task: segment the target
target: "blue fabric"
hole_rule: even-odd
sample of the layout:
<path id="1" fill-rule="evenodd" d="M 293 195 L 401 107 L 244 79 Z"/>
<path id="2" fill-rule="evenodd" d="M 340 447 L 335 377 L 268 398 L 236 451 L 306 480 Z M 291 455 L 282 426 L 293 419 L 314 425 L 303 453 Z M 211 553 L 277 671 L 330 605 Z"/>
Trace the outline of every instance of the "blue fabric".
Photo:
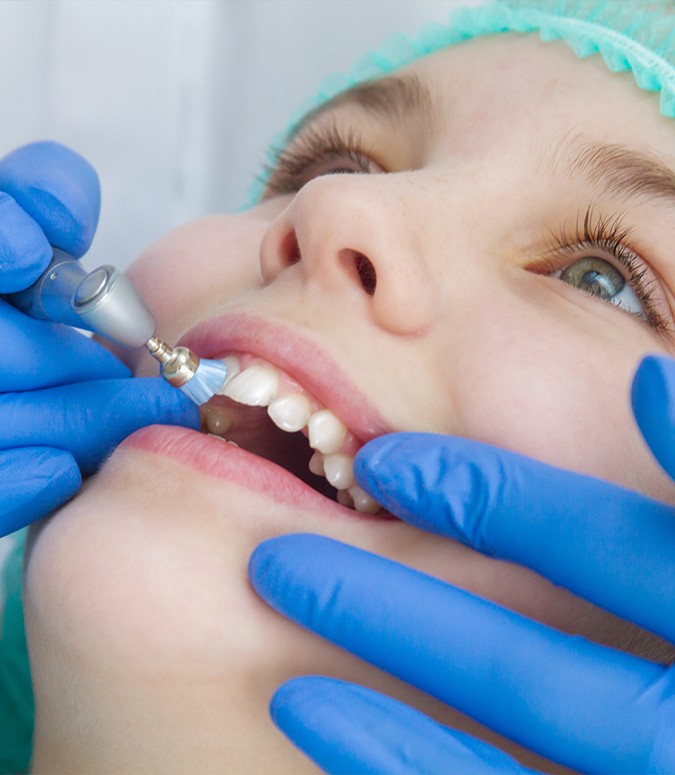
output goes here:
<path id="1" fill-rule="evenodd" d="M 675 771 L 675 690 L 673 669 L 554 630 L 438 580 L 391 561 L 323 537 L 299 534 L 280 537 L 261 544 L 250 559 L 251 583 L 264 600 L 292 620 L 447 703 L 528 748 L 578 771 L 611 773 L 671 773 Z M 413 525 L 462 542 L 490 556 L 523 564 L 592 602 L 673 642 L 675 635 L 675 508 L 593 478 L 553 468 L 504 450 L 464 439 L 403 432 L 371 441 L 356 456 L 355 473 L 359 483 L 393 513 Z M 361 771 L 368 772 L 464 771 L 463 753 L 453 752 L 445 735 L 454 740 L 456 731 L 440 731 L 435 721 L 416 719 L 411 733 L 409 710 L 388 705 L 388 724 L 364 725 L 376 702 L 361 691 L 310 677 L 296 687 L 283 685 L 272 702 L 273 717 L 290 738 L 327 772 Z M 675 471 L 672 414 L 675 403 L 675 360 L 649 357 L 639 366 L 633 389 L 634 412 L 647 441 L 666 470 Z M 510 772 L 515 765 L 495 758 L 481 771 Z M 462 738 L 484 767 L 484 744 Z"/>

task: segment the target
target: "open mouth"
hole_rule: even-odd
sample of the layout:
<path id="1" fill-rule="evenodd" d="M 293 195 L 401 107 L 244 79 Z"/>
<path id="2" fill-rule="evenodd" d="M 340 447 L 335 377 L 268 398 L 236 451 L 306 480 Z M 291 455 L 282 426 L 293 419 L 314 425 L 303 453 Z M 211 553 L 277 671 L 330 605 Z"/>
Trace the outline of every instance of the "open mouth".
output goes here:
<path id="1" fill-rule="evenodd" d="M 201 407 L 202 431 L 218 437 L 279 465 L 323 495 L 361 513 L 374 514 L 380 510 L 380 505 L 355 483 L 352 462 L 362 443 L 332 411 L 323 405 L 300 384 L 279 368 L 260 358 L 246 353 L 235 353 L 221 359 L 228 365 L 228 378 L 222 391 Z"/>

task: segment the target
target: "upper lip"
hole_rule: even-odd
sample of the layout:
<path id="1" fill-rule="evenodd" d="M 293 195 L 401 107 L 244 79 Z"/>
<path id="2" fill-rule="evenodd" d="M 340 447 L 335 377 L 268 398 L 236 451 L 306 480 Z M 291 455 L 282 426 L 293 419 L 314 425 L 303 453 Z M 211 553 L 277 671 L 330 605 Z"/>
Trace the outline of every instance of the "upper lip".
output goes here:
<path id="1" fill-rule="evenodd" d="M 240 313 L 213 318 L 189 330 L 181 339 L 179 344 L 186 346 L 205 358 L 222 357 L 230 352 L 246 352 L 260 357 L 283 370 L 295 379 L 317 399 L 343 421 L 354 435 L 364 442 L 389 431 L 375 408 L 343 370 L 319 345 L 284 324 L 271 321 L 256 315 Z"/>

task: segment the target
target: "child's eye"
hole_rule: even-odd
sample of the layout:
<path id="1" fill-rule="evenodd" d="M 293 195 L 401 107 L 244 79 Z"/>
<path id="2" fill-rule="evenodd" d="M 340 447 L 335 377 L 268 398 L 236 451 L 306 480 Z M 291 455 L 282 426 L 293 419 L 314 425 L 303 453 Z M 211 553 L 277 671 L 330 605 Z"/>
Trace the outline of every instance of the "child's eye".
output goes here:
<path id="1" fill-rule="evenodd" d="M 552 274 L 572 286 L 622 308 L 646 321 L 648 317 L 643 305 L 634 290 L 623 275 L 614 265 L 604 258 L 593 256 L 578 259 L 563 269 Z"/>
<path id="2" fill-rule="evenodd" d="M 364 151 L 361 141 L 355 132 L 348 132 L 346 136 L 334 126 L 328 125 L 304 130 L 291 146 L 276 153 L 276 160 L 274 166 L 267 169 L 268 178 L 265 188 L 265 198 L 297 192 L 307 183 L 317 177 L 330 174 L 369 174 L 383 172 L 382 168 Z"/>
<path id="3" fill-rule="evenodd" d="M 622 219 L 618 215 L 611 218 L 596 217 L 589 206 L 582 223 L 578 218 L 575 234 L 554 233 L 551 249 L 554 259 L 543 262 L 548 265 L 547 273 L 562 280 L 572 286 L 623 309 L 642 320 L 655 330 L 670 332 L 672 327 L 669 315 L 659 308 L 658 299 L 658 282 L 646 261 L 629 245 L 630 231 L 622 226 Z M 597 255 L 598 251 L 605 254 L 607 258 Z"/>

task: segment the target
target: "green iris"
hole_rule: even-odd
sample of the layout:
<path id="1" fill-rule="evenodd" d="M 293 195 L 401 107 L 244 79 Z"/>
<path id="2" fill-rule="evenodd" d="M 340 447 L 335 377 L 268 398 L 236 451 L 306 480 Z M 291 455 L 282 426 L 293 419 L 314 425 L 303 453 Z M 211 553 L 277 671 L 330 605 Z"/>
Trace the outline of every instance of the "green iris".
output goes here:
<path id="1" fill-rule="evenodd" d="M 592 295 L 607 301 L 611 300 L 623 290 L 626 281 L 622 274 L 609 262 L 601 258 L 595 257 L 579 259 L 562 271 L 560 279 L 569 284 Z"/>

